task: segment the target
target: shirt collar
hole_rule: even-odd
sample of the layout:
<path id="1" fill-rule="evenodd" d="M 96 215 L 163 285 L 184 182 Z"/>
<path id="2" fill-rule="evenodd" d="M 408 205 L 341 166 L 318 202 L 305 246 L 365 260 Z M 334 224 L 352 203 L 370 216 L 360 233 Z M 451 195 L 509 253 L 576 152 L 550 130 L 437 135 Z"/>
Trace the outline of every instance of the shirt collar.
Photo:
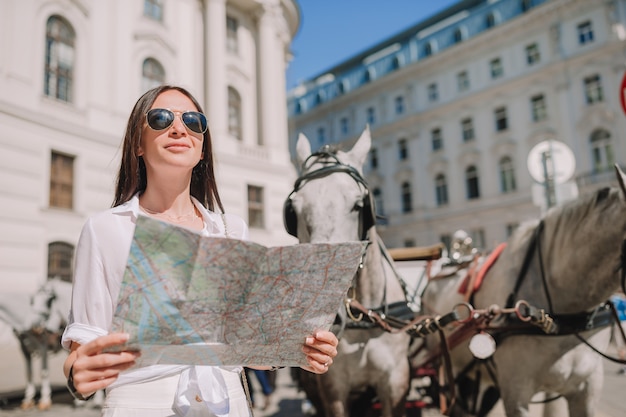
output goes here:
<path id="1" fill-rule="evenodd" d="M 224 230 L 220 215 L 210 211 L 203 206 L 195 197 L 191 196 L 191 200 L 202 215 L 205 226 L 205 231 L 210 235 L 224 235 Z M 131 214 L 135 222 L 140 213 L 139 202 L 139 194 L 135 194 L 130 200 L 113 208 L 111 212 L 118 214 Z"/>

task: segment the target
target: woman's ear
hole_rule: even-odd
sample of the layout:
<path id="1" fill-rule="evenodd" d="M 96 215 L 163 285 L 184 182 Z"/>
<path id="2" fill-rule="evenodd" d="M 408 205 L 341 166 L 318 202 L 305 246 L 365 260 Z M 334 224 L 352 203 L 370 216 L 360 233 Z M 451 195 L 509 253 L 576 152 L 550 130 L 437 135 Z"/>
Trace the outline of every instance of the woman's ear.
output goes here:
<path id="1" fill-rule="evenodd" d="M 140 145 L 137 149 L 137 156 L 143 156 L 144 152 L 141 146 Z"/>

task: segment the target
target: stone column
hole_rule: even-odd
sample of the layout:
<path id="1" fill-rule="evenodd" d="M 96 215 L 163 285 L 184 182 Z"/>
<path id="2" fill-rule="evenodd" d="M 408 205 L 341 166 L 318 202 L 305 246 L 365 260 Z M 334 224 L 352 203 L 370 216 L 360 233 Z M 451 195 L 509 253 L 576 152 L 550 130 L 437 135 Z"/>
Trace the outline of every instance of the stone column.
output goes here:
<path id="1" fill-rule="evenodd" d="M 258 86 L 259 144 L 280 151 L 288 152 L 288 140 L 285 67 L 286 61 L 285 49 L 289 43 L 289 35 L 280 8 L 278 4 L 267 4 L 257 14 L 258 26 Z"/>
<path id="2" fill-rule="evenodd" d="M 228 106 L 226 64 L 226 0 L 205 0 L 205 27 L 204 31 L 205 41 L 205 106 L 211 134 L 215 137 L 223 137 L 227 135 L 228 123 Z"/>

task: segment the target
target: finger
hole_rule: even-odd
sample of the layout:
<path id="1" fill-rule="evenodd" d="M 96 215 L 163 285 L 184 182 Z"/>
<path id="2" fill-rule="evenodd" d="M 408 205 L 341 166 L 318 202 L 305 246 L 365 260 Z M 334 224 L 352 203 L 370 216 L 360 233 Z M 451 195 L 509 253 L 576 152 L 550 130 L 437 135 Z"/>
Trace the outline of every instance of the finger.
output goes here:
<path id="1" fill-rule="evenodd" d="M 328 371 L 329 367 L 332 363 L 332 360 L 327 361 L 329 362 L 323 363 L 317 360 L 307 357 L 307 362 L 310 364 L 307 366 L 303 366 L 302 368 L 308 371 L 318 374 L 322 374 Z"/>
<path id="2" fill-rule="evenodd" d="M 338 340 L 335 334 L 329 331 L 324 331 L 323 330 L 315 332 L 314 337 L 316 340 L 327 343 L 335 347 L 338 345 Z"/>
<path id="3" fill-rule="evenodd" d="M 134 359 L 121 362 L 114 364 L 108 364 L 103 367 L 95 367 L 96 362 L 109 362 L 102 356 L 117 356 L 121 357 L 125 355 L 101 354 L 96 356 L 86 357 L 82 360 L 77 360 L 74 365 L 73 374 L 74 386 L 81 392 L 86 393 L 95 391 L 104 388 L 117 379 L 121 371 L 125 370 L 133 366 L 135 363 Z M 126 355 L 134 358 L 134 355 Z"/>
<path id="4" fill-rule="evenodd" d="M 130 335 L 123 333 L 114 333 L 99 337 L 90 342 L 80 346 L 77 350 L 80 354 L 85 355 L 93 355 L 97 354 L 101 352 L 105 349 L 115 346 L 122 345 L 128 341 Z"/>
<path id="5" fill-rule="evenodd" d="M 326 343 L 316 342 L 312 344 L 307 344 L 303 346 L 303 352 L 308 355 L 310 354 L 321 353 L 333 359 L 337 354 L 337 348 L 333 345 Z"/>

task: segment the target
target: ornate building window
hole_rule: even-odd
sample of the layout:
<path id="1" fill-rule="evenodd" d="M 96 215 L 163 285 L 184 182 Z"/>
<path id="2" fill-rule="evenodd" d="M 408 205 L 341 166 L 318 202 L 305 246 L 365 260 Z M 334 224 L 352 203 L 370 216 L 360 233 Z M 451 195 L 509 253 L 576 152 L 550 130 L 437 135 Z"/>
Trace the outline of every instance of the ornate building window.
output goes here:
<path id="1" fill-rule="evenodd" d="M 324 145 L 326 142 L 326 131 L 324 127 L 319 127 L 317 130 L 317 140 L 320 147 Z"/>
<path id="2" fill-rule="evenodd" d="M 69 209 L 73 209 L 73 195 L 74 173 L 74 157 L 54 151 L 51 153 L 50 176 L 49 201 L 49 207 Z"/>
<path id="3" fill-rule="evenodd" d="M 428 98 L 429 102 L 434 102 L 438 101 L 439 96 L 438 93 L 438 87 L 436 83 L 432 83 L 427 86 L 428 93 Z"/>
<path id="4" fill-rule="evenodd" d="M 591 21 L 587 21 L 578 25 L 577 28 L 579 44 L 582 45 L 593 42 L 594 38 L 594 34 Z"/>
<path id="5" fill-rule="evenodd" d="M 443 142 L 442 132 L 440 128 L 436 128 L 436 129 L 431 130 L 431 137 L 432 149 L 434 152 L 438 151 L 442 149 L 444 145 Z"/>
<path id="6" fill-rule="evenodd" d="M 407 160 L 408 158 L 408 147 L 407 140 L 403 138 L 398 141 L 398 159 L 401 160 Z"/>
<path id="7" fill-rule="evenodd" d="M 376 116 L 374 107 L 368 107 L 366 111 L 366 120 L 368 124 L 372 125 L 376 123 Z"/>
<path id="8" fill-rule="evenodd" d="M 340 120 L 340 128 L 341 134 L 345 136 L 349 134 L 350 129 L 349 128 L 349 121 L 347 117 L 342 117 Z"/>
<path id="9" fill-rule="evenodd" d="M 506 156 L 500 159 L 499 163 L 499 167 L 501 188 L 502 193 L 506 193 L 511 192 L 516 190 L 516 186 L 515 173 L 513 163 L 510 157 Z"/>
<path id="10" fill-rule="evenodd" d="M 474 130 L 473 121 L 471 118 L 466 118 L 462 120 L 461 119 L 461 124 L 462 136 L 463 142 L 467 142 L 471 141 L 475 139 L 475 134 Z"/>
<path id="11" fill-rule="evenodd" d="M 479 182 L 478 170 L 475 166 L 471 165 L 466 169 L 465 173 L 466 189 L 467 195 L 467 199 L 476 199 L 480 197 Z"/>
<path id="12" fill-rule="evenodd" d="M 378 168 L 378 155 L 376 147 L 369 150 L 369 155 L 370 167 L 373 171 L 374 170 Z"/>
<path id="13" fill-rule="evenodd" d="M 457 74 L 457 88 L 459 92 L 463 92 L 468 91 L 470 87 L 470 83 L 469 76 L 467 71 L 462 71 Z"/>
<path id="14" fill-rule="evenodd" d="M 46 45 L 45 68 L 44 95 L 68 102 L 72 102 L 73 75 L 75 48 L 75 31 L 65 19 L 59 16 L 51 16 L 48 20 L 46 26 Z"/>
<path id="15" fill-rule="evenodd" d="M 402 213 L 410 213 L 412 210 L 412 199 L 411 186 L 409 182 L 403 182 L 401 186 L 402 209 Z"/>
<path id="16" fill-rule="evenodd" d="M 436 202 L 437 206 L 442 206 L 448 204 L 448 199 L 447 180 L 445 174 L 439 173 L 435 178 L 435 190 Z"/>
<path id="17" fill-rule="evenodd" d="M 539 94 L 531 97 L 531 106 L 532 120 L 535 122 L 539 122 L 547 119 L 547 110 L 545 98 L 543 94 Z"/>
<path id="18" fill-rule="evenodd" d="M 373 196 L 375 207 L 376 213 L 382 215 L 380 216 L 384 215 L 384 201 L 382 192 L 380 188 L 374 188 L 373 192 Z"/>
<path id="19" fill-rule="evenodd" d="M 527 64 L 530 66 L 536 64 L 540 62 L 540 54 L 539 47 L 537 43 L 533 43 L 533 44 L 528 45 L 525 50 L 526 52 L 526 56 Z"/>
<path id="20" fill-rule="evenodd" d="M 489 13 L 485 18 L 485 27 L 488 29 L 493 28 L 496 24 L 497 21 L 494 13 Z"/>
<path id="21" fill-rule="evenodd" d="M 162 65 L 156 59 L 152 58 L 148 58 L 144 60 L 142 67 L 142 92 L 148 91 L 150 89 L 156 87 L 165 83 L 165 71 Z"/>
<path id="22" fill-rule="evenodd" d="M 58 277 L 67 282 L 72 282 L 72 264 L 73 260 L 74 246 L 65 242 L 60 242 L 52 242 L 48 244 L 48 274 L 47 272 L 48 279 Z"/>
<path id="23" fill-rule="evenodd" d="M 226 18 L 226 27 L 227 31 L 226 42 L 226 46 L 227 52 L 232 53 L 230 54 L 237 55 L 239 52 L 238 29 L 238 20 L 232 17 L 228 16 Z"/>
<path id="24" fill-rule="evenodd" d="M 404 97 L 402 96 L 397 96 L 395 99 L 394 104 L 395 102 L 395 111 L 396 115 L 399 115 L 404 113 L 405 108 L 404 101 Z"/>
<path id="25" fill-rule="evenodd" d="M 424 57 L 428 57 L 432 55 L 433 51 L 433 47 L 431 43 L 429 42 L 424 45 L 423 52 Z"/>
<path id="26" fill-rule="evenodd" d="M 263 191 L 263 187 L 248 185 L 248 223 L 251 228 L 264 228 L 264 212 Z"/>
<path id="27" fill-rule="evenodd" d="M 490 61 L 490 67 L 491 79 L 495 79 L 499 78 L 503 76 L 504 72 L 501 59 L 499 58 L 495 58 Z"/>
<path id="28" fill-rule="evenodd" d="M 592 104 L 603 101 L 603 93 L 600 76 L 597 74 L 584 78 L 584 86 L 586 102 L 588 104 Z"/>
<path id="29" fill-rule="evenodd" d="M 239 140 L 242 140 L 242 108 L 241 97 L 237 91 L 233 87 L 228 87 L 228 122 L 229 134 Z"/>
<path id="30" fill-rule="evenodd" d="M 462 30 L 460 28 L 456 28 L 453 34 L 453 43 L 456 44 L 460 43 L 462 42 L 464 38 Z"/>
<path id="31" fill-rule="evenodd" d="M 144 0 L 144 15 L 154 20 L 161 22 L 163 19 L 163 0 Z"/>
<path id="32" fill-rule="evenodd" d="M 598 129 L 591 134 L 590 141 L 591 151 L 592 167 L 594 172 L 603 172 L 613 168 L 615 161 L 611 137 L 610 133 L 603 129 Z"/>
<path id="33" fill-rule="evenodd" d="M 505 107 L 502 107 L 495 109 L 494 113 L 495 123 L 495 128 L 496 132 L 500 132 L 504 131 L 508 129 L 508 122 L 507 111 Z"/>

